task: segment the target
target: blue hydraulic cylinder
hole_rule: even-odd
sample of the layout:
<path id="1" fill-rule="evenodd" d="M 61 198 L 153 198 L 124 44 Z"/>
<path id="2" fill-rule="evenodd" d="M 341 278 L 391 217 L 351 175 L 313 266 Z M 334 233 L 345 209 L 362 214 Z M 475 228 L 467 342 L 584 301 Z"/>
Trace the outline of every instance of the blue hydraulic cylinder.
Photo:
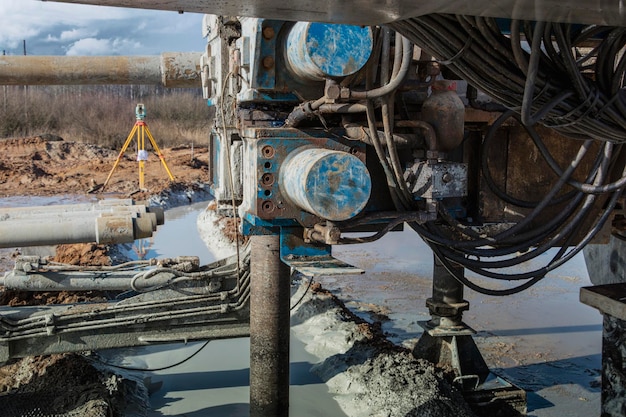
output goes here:
<path id="1" fill-rule="evenodd" d="M 291 29 L 287 38 L 287 61 L 292 72 L 300 78 L 312 81 L 322 81 L 327 78 L 339 78 L 354 74 L 364 66 L 370 57 L 373 46 L 373 37 L 371 28 L 367 27 L 321 23 L 298 22 Z"/>
<path id="2" fill-rule="evenodd" d="M 301 209 L 324 219 L 332 221 L 341 221 L 349 219 L 361 212 L 368 202 L 371 192 L 371 179 L 365 164 L 355 156 L 345 152 L 315 148 L 307 148 L 303 150 L 294 151 L 280 170 L 281 187 L 284 193 L 290 201 Z"/>

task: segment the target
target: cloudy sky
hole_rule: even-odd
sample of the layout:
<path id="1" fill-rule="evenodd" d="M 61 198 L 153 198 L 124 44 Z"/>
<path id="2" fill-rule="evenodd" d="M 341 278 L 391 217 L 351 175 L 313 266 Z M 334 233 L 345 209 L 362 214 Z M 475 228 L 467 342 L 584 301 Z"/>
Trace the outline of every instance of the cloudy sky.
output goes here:
<path id="1" fill-rule="evenodd" d="M 151 55 L 172 51 L 203 51 L 205 43 L 201 34 L 201 14 L 140 10 L 67 4 L 34 0 L 0 0 L 0 54 L 5 50 L 7 55 L 23 54 L 23 40 L 26 40 L 27 55 Z"/>

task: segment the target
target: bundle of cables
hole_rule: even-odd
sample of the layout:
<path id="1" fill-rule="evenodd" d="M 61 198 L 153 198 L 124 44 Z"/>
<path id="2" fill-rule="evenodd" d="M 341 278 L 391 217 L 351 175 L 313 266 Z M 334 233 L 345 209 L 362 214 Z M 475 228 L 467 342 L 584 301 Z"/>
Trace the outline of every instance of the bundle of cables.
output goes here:
<path id="1" fill-rule="evenodd" d="M 626 98 L 622 89 L 626 67 L 626 55 L 624 51 L 626 40 L 626 28 L 576 25 L 546 22 L 511 21 L 507 35 L 495 19 L 469 16 L 433 14 L 391 23 L 391 27 L 427 51 L 472 85 L 480 89 L 507 107 L 518 110 L 525 125 L 532 125 L 539 121 L 571 137 L 586 138 L 622 143 L 626 141 Z"/>
<path id="2" fill-rule="evenodd" d="M 400 215 L 429 245 L 435 254 L 456 278 L 471 289 L 488 295 L 510 295 L 527 289 L 580 252 L 609 219 L 626 183 L 626 172 L 617 157 L 626 138 L 626 102 L 622 94 L 626 55 L 622 53 L 626 39 L 626 29 L 536 22 L 511 21 L 510 35 L 505 34 L 494 19 L 466 16 L 430 15 L 392 23 L 391 27 L 406 38 L 400 43 L 396 37 L 396 59 L 393 70 L 388 71 L 382 58 L 381 82 L 392 79 L 407 57 L 398 52 L 408 52 L 407 39 L 422 47 L 460 76 L 512 110 L 503 114 L 493 125 L 483 143 L 482 159 L 485 181 L 495 194 L 507 203 L 530 210 L 524 219 L 505 230 L 491 235 L 484 234 L 451 217 L 443 202 L 439 206 L 439 220 L 422 222 L 410 220 L 416 208 L 402 178 L 397 151 L 390 140 L 380 144 L 375 130 L 374 101 L 367 100 L 367 114 L 372 138 L 395 204 Z M 512 116 L 522 124 L 557 178 L 550 191 L 539 201 L 522 201 L 497 188 L 489 173 L 487 150 L 498 128 Z M 538 121 L 576 139 L 584 139 L 575 158 L 564 169 L 559 165 L 533 127 Z M 522 283 L 506 289 L 486 288 L 455 272 L 454 263 L 488 278 Z M 390 138 L 393 127 L 393 94 L 377 98 L 382 102 L 381 113 L 386 139 Z M 596 140 L 602 142 L 584 181 L 575 181 L 573 175 Z M 543 254 L 549 257 L 543 266 L 531 271 L 510 269 Z M 537 220 L 545 217 L 545 209 L 559 203 L 562 210 L 545 223 L 537 226 Z M 582 55 L 577 47 L 592 39 L 595 46 Z M 587 226 L 588 217 L 597 213 L 597 205 L 602 208 L 593 225 Z M 533 40 L 525 47 L 523 39 Z M 368 79 L 368 88 L 372 87 L 371 75 Z M 553 247 L 556 252 L 545 253 Z"/>

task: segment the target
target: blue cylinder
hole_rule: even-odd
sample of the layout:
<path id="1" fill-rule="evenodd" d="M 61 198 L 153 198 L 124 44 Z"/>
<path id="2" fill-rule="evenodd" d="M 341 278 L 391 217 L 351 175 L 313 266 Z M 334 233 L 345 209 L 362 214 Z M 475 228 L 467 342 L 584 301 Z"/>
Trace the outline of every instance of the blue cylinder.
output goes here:
<path id="1" fill-rule="evenodd" d="M 371 192 L 371 179 L 365 164 L 355 156 L 345 152 L 314 148 L 293 151 L 279 172 L 283 194 L 294 204 L 303 210 L 324 219 L 332 221 L 341 221 L 349 219 L 361 212 L 368 202 Z"/>
<path id="2" fill-rule="evenodd" d="M 354 74 L 364 66 L 369 59 L 373 46 L 373 35 L 370 27 L 320 23 L 298 22 L 291 29 L 287 38 L 287 61 L 292 72 L 297 76 L 304 79 L 315 81 L 323 81 L 326 77 L 334 78 L 343 77 Z"/>

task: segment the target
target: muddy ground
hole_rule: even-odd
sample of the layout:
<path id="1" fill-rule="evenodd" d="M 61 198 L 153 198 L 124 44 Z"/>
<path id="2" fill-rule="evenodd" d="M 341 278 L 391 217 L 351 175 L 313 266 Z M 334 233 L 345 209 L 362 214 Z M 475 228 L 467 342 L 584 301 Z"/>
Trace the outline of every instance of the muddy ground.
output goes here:
<path id="1" fill-rule="evenodd" d="M 94 145 L 67 141 L 45 135 L 26 138 L 0 139 L 0 197 L 19 196 L 47 196 L 69 194 L 97 194 L 111 171 L 120 152 Z M 140 200 L 159 193 L 171 187 L 192 188 L 208 182 L 207 148 L 181 147 L 161 150 L 165 162 L 174 176 L 174 185 L 169 179 L 168 175 L 156 153 L 151 152 L 145 168 L 145 190 L 139 190 L 139 170 L 135 153 L 129 150 L 121 159 L 104 191 L 107 195 L 114 194 L 131 197 Z"/>
<path id="2" fill-rule="evenodd" d="M 139 190 L 138 164 L 132 151 L 122 155 L 105 190 L 101 189 L 119 155 L 117 151 L 88 144 L 65 141 L 53 136 L 33 137 L 0 140 L 0 198 L 25 196 L 90 195 L 90 198 L 101 196 L 148 200 L 169 206 L 192 202 L 192 194 L 205 193 L 208 173 L 207 148 L 182 148 L 162 149 L 164 160 L 175 178 L 171 182 L 158 155 L 152 152 L 145 166 L 145 189 Z M 71 354 L 28 358 L 0 367 L 0 405 L 3 417 L 21 416 L 74 415 L 78 416 L 145 415 L 148 405 L 147 394 L 143 383 L 95 365 L 80 355 Z M 79 293 L 29 293 L 0 290 L 0 304 L 14 306 L 68 303 L 102 300 L 106 295 L 95 291 Z M 111 263 L 108 246 L 87 243 L 58 246 L 53 261 L 75 265 L 107 265 Z M 0 274 L 13 267 L 13 260 L 20 252 L 20 248 L 0 251 Z"/>

